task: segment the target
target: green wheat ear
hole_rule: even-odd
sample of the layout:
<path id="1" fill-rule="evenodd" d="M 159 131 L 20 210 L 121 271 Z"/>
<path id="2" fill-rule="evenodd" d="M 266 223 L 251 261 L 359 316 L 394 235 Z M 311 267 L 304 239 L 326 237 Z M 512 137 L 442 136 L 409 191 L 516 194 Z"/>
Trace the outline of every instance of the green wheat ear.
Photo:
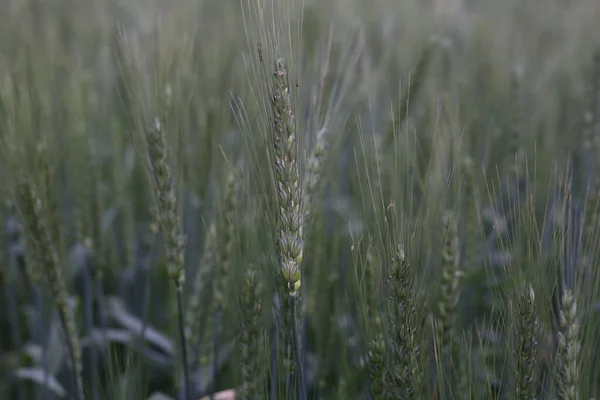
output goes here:
<path id="1" fill-rule="evenodd" d="M 165 135 L 159 120 L 154 127 L 146 131 L 146 142 L 153 189 L 156 197 L 155 219 L 156 227 L 165 241 L 165 251 L 167 262 L 168 275 L 174 282 L 177 288 L 181 288 L 185 282 L 184 259 L 184 239 L 181 233 L 181 224 L 178 212 L 178 207 L 176 193 L 171 172 L 167 162 L 167 152 Z"/>
<path id="2" fill-rule="evenodd" d="M 301 207 L 302 202 L 299 168 L 297 158 L 297 140 L 295 119 L 290 97 L 287 72 L 283 59 L 279 58 L 276 62 L 275 70 L 273 75 L 274 87 L 272 106 L 274 117 L 274 144 L 275 162 L 274 166 L 277 194 L 277 201 L 279 208 L 278 222 L 279 234 L 277 240 L 277 246 L 281 269 L 281 274 L 285 281 L 289 295 L 294 296 L 299 294 L 301 279 L 300 265 L 302 261 L 304 244 L 302 235 L 303 221 Z"/>
<path id="3" fill-rule="evenodd" d="M 264 370 L 259 359 L 261 345 L 262 331 L 260 323 L 260 317 L 262 309 L 262 286 L 256 276 L 256 272 L 254 267 L 250 266 L 246 275 L 246 279 L 242 299 L 242 308 L 244 312 L 244 316 L 241 326 L 240 349 L 242 357 L 241 363 L 242 373 L 242 384 L 239 395 L 242 400 L 248 400 L 260 398 L 262 392 L 261 387 L 263 376 L 262 371 Z"/>
<path id="4" fill-rule="evenodd" d="M 374 400 L 387 400 L 388 398 L 386 394 L 386 380 L 387 376 L 386 369 L 386 348 L 383 334 L 379 333 L 375 338 L 370 341 L 368 348 L 368 370 L 371 386 L 371 391 Z"/>
<path id="5" fill-rule="evenodd" d="M 207 354 L 210 349 L 206 349 L 201 348 L 202 344 L 206 342 L 203 337 L 203 332 L 211 331 L 208 329 L 203 329 L 201 315 L 206 314 L 212 317 L 212 313 L 206 313 L 203 311 L 208 305 L 202 303 L 209 298 L 207 294 L 212 292 L 213 276 L 217 266 L 218 260 L 218 254 L 217 231 L 215 223 L 211 223 L 206 231 L 204 243 L 203 253 L 193 282 L 192 291 L 190 295 L 185 320 L 186 339 L 190 353 L 190 366 L 195 370 L 201 366 L 202 353 Z"/>
<path id="6" fill-rule="evenodd" d="M 443 218 L 444 226 L 442 256 L 441 271 L 442 275 L 441 290 L 441 297 L 438 303 L 438 316 L 439 320 L 438 343 L 440 344 L 442 351 L 448 351 L 453 347 L 454 321 L 456 317 L 456 311 L 460 295 L 460 281 L 463 274 L 459 267 L 459 249 L 457 220 L 453 213 L 447 212 Z"/>
<path id="7" fill-rule="evenodd" d="M 239 192 L 237 178 L 234 169 L 228 172 L 225 188 L 225 193 L 223 198 L 222 219 L 220 227 L 220 255 L 217 272 L 215 279 L 215 287 L 214 296 L 216 311 L 221 311 L 225 306 L 225 301 L 227 294 L 229 280 L 232 270 L 232 260 L 234 256 L 234 250 L 236 227 L 236 221 L 237 201 Z"/>
<path id="8" fill-rule="evenodd" d="M 562 296 L 559 314 L 560 322 L 560 329 L 558 335 L 558 390 L 563 399 L 568 400 L 577 400 L 580 398 L 579 393 L 579 356 L 581 345 L 579 335 L 579 319 L 577 305 L 577 301 L 574 292 L 568 289 L 565 289 Z"/>
<path id="9" fill-rule="evenodd" d="M 328 139 L 326 130 L 321 130 L 317 132 L 315 145 L 311 151 L 307 161 L 306 173 L 304 183 L 303 197 L 304 217 L 304 225 L 308 226 L 315 211 L 318 203 L 319 189 L 320 189 L 323 166 L 323 162 L 327 152 Z"/>
<path id="10" fill-rule="evenodd" d="M 399 247 L 392 261 L 391 271 L 388 281 L 390 291 L 388 303 L 391 321 L 390 347 L 393 357 L 389 358 L 392 364 L 387 366 L 389 377 L 389 391 L 394 394 L 393 398 L 411 399 L 419 396 L 422 385 L 423 372 L 420 360 L 420 350 L 417 335 L 417 317 L 413 287 L 414 277 L 403 248 Z"/>
<path id="11" fill-rule="evenodd" d="M 73 371 L 73 378 L 77 400 L 84 400 L 84 390 L 82 378 L 83 369 L 81 348 L 73 311 L 68 302 L 68 294 L 56 250 L 50 239 L 50 232 L 46 224 L 46 220 L 43 214 L 44 209 L 41 200 L 37 195 L 35 186 L 29 181 L 20 183 L 17 189 L 17 198 L 26 233 L 26 242 L 32 254 L 32 259 L 39 263 L 43 276 L 47 282 L 54 302 L 59 312 L 63 326 L 66 332 L 67 340 Z"/>
<path id="12" fill-rule="evenodd" d="M 516 387 L 515 394 L 517 400 L 531 400 L 535 399 L 536 393 L 535 371 L 538 354 L 538 347 L 537 336 L 539 323 L 537 319 L 535 307 L 535 294 L 533 289 L 530 285 L 525 292 L 519 297 L 518 306 L 518 313 L 517 330 L 516 334 L 517 340 L 516 352 L 515 356 L 517 363 L 517 367 L 515 373 Z"/>
<path id="13" fill-rule="evenodd" d="M 436 345 L 441 355 L 441 367 L 449 367 L 450 379 L 449 383 L 452 390 L 462 390 L 462 381 L 460 374 L 466 373 L 459 353 L 460 349 L 460 342 L 455 332 L 454 326 L 457 314 L 457 308 L 461 292 L 460 284 L 463 273 L 459 266 L 459 251 L 458 224 L 455 214 L 448 210 L 443 217 L 443 238 L 441 264 L 441 273 L 442 277 L 440 299 L 437 304 L 437 316 L 434 324 Z M 441 387 L 444 391 L 444 383 L 440 375 Z M 462 393 L 452 395 L 462 395 Z"/>
<path id="14" fill-rule="evenodd" d="M 187 349 L 184 321 L 183 290 L 185 281 L 184 258 L 185 241 L 182 232 L 182 226 L 178 212 L 178 206 L 174 181 L 167 162 L 168 154 L 165 135 L 160 121 L 156 120 L 154 127 L 146 131 L 146 137 L 148 164 L 153 190 L 156 202 L 154 211 L 156 228 L 163 238 L 167 265 L 167 274 L 174 284 L 176 289 L 178 322 L 180 346 L 184 376 L 184 391 L 186 400 L 191 400 L 191 395 Z"/>
<path id="15" fill-rule="evenodd" d="M 284 360 L 288 373 L 296 375 L 298 379 L 301 399 L 305 399 L 304 387 L 303 366 L 301 359 L 300 314 L 301 307 L 300 302 L 301 272 L 300 268 L 304 251 L 303 230 L 304 215 L 302 211 L 302 198 L 297 151 L 296 123 L 290 95 L 287 71 L 283 58 L 278 58 L 275 64 L 275 69 L 273 73 L 273 85 L 272 102 L 274 137 L 274 163 L 273 168 L 275 175 L 277 206 L 278 211 L 276 246 L 284 292 L 283 302 L 282 306 L 284 343 Z"/>

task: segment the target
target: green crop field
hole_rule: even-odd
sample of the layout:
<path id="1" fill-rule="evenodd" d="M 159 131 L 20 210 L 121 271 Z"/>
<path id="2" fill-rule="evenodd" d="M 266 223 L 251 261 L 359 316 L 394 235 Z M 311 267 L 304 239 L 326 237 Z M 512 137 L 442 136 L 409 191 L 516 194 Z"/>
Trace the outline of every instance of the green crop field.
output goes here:
<path id="1" fill-rule="evenodd" d="M 425 399 L 600 400 L 600 22 L 600 3 L 596 0 L 47 0 L 3 0 L 0 11 L 0 399 L 31 400 L 282 400 Z"/>

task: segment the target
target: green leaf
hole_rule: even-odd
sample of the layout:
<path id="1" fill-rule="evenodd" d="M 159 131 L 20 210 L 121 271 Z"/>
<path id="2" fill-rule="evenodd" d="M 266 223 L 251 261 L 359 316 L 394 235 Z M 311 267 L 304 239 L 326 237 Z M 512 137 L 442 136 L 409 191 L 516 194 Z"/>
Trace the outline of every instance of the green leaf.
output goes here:
<path id="1" fill-rule="evenodd" d="M 115 322 L 138 336 L 142 334 L 143 324 L 141 320 L 127 310 L 123 301 L 115 296 L 108 299 L 108 313 L 115 321 Z M 172 356 L 176 355 L 175 346 L 172 340 L 167 336 L 151 326 L 147 325 L 145 328 L 145 333 L 144 337 L 147 341 L 163 351 L 165 353 Z"/>
<path id="2" fill-rule="evenodd" d="M 18 379 L 29 380 L 39 385 L 43 386 L 51 391 L 57 396 L 64 399 L 67 395 L 67 390 L 60 384 L 54 376 L 48 374 L 41 368 L 35 367 L 37 368 L 20 368 L 15 371 L 15 375 Z"/>

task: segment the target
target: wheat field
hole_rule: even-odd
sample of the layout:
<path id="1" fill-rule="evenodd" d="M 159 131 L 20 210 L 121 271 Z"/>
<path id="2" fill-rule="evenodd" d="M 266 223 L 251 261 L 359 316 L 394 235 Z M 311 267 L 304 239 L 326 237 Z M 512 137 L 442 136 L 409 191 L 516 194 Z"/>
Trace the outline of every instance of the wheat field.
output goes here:
<path id="1" fill-rule="evenodd" d="M 6 0 L 0 3 L 0 346 L 0 399 L 176 400 L 528 399 L 592 400 L 600 398 L 600 29 L 600 4 L 595 0 L 369 0 L 86 0 Z"/>

